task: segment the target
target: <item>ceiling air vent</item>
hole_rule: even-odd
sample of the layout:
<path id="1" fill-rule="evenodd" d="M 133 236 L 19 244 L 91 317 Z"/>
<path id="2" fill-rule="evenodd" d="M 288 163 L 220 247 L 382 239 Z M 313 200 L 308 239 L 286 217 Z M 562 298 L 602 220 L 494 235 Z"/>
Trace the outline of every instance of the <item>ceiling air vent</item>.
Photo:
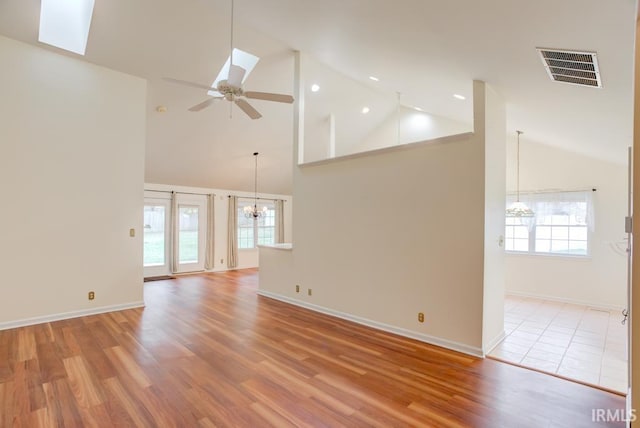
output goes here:
<path id="1" fill-rule="evenodd" d="M 538 48 L 544 65 L 551 79 L 555 81 L 585 86 L 596 87 L 602 87 L 597 58 L 597 54 L 593 52 L 568 51 Z"/>

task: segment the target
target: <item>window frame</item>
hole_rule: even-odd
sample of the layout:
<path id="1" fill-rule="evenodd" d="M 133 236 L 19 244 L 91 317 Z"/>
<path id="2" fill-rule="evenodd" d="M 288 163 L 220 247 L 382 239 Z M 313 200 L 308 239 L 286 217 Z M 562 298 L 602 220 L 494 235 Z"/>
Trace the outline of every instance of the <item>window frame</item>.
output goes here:
<path id="1" fill-rule="evenodd" d="M 249 251 L 257 249 L 257 245 L 271 245 L 275 244 L 275 201 L 271 200 L 258 200 L 257 205 L 260 211 L 266 206 L 267 208 L 267 216 L 256 219 L 251 218 L 247 219 L 244 214 L 244 206 L 253 206 L 255 202 L 253 198 L 248 198 L 238 197 L 237 212 L 238 221 L 236 226 L 237 234 L 237 243 L 239 251 Z M 243 240 L 247 240 L 241 230 L 251 230 L 251 236 L 253 239 L 253 246 L 248 246 L 244 245 Z M 271 233 L 272 242 L 260 242 L 261 235 L 263 236 L 264 232 L 261 234 L 261 230 L 263 231 L 271 229 Z M 270 218 L 271 225 L 259 224 Z M 243 224 L 247 221 L 251 222 L 250 226 Z"/>
<path id="2" fill-rule="evenodd" d="M 586 217 L 583 224 L 571 224 L 571 213 L 564 214 L 569 217 L 565 224 L 553 224 L 553 218 L 549 224 L 543 223 L 538 225 L 539 217 L 523 218 L 520 224 L 509 224 L 509 218 L 505 216 L 504 252 L 510 255 L 554 257 L 585 259 L 591 258 L 591 254 L 593 242 L 593 226 L 589 217 L 593 217 L 593 202 L 589 191 L 582 192 L 548 192 L 530 195 L 521 195 L 521 199 L 537 213 L 536 205 L 544 204 L 551 205 L 565 203 L 585 203 Z M 536 251 L 536 241 L 549 240 L 549 247 L 552 248 L 554 240 L 567 242 L 567 247 L 571 248 L 571 243 L 584 242 L 586 247 L 585 253 L 581 254 L 566 252 Z M 521 237 L 516 237 L 515 227 L 525 227 L 527 231 L 527 250 L 514 250 L 517 239 L 525 240 Z M 579 229 L 586 229 L 586 239 L 571 239 L 571 229 Z M 553 230 L 566 227 L 567 233 L 567 239 L 553 239 Z M 549 238 L 539 238 L 539 228 L 549 228 Z M 513 197 L 507 197 L 507 206 L 511 205 Z M 548 211 L 545 216 L 545 220 L 549 217 L 555 216 Z M 570 198 L 564 199 L 561 198 L 568 193 L 572 194 Z M 507 233 L 509 226 L 513 228 L 512 233 Z M 580 198 L 581 193 L 584 197 Z"/>

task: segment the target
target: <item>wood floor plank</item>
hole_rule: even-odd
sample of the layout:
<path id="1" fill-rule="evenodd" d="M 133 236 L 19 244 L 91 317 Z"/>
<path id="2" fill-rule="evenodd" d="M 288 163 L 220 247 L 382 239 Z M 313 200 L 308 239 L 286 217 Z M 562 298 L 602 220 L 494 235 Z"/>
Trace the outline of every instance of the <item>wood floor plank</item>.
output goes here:
<path id="1" fill-rule="evenodd" d="M 200 416 L 199 423 L 208 426 L 220 426 L 227 425 L 231 420 L 231 414 L 228 407 L 224 405 L 211 394 L 203 388 L 199 387 L 195 387 L 185 390 L 185 391 L 192 404 L 192 411 L 195 415 Z"/>
<path id="2" fill-rule="evenodd" d="M 79 406 L 76 401 L 69 383 L 66 379 L 60 379 L 47 384 L 42 385 L 44 389 L 50 418 L 56 421 L 56 426 L 61 426 L 73 428 L 84 426 Z"/>
<path id="3" fill-rule="evenodd" d="M 324 404 L 328 408 L 333 410 L 338 413 L 348 416 L 353 414 L 355 410 L 343 402 L 310 383 L 308 379 L 294 372 L 289 371 L 287 367 L 278 365 L 275 361 L 263 361 L 257 371 L 263 376 L 268 379 L 284 388 L 293 388 L 302 393 L 308 398 L 313 398 Z"/>
<path id="4" fill-rule="evenodd" d="M 13 381 L 9 381 L 0 383 L 0 409 L 3 409 L 0 412 L 0 427 L 7 427 L 11 426 L 11 421 L 13 418 L 14 411 L 13 410 L 13 396 L 14 386 Z"/>
<path id="5" fill-rule="evenodd" d="M 0 427 L 201 427 L 407 427 L 569 427 L 573 428 L 624 427 L 624 422 L 592 422 L 592 409 L 624 410 L 624 397 L 496 361 L 479 359 L 266 298 L 257 295 L 257 270 L 247 270 L 185 276 L 145 283 L 146 307 L 0 331 Z"/>
<path id="6" fill-rule="evenodd" d="M 149 410 L 142 406 L 137 398 L 129 394 L 117 378 L 110 378 L 103 382 L 107 390 L 110 394 L 125 411 L 137 427 L 151 427 L 155 426 L 152 415 L 149 412 Z"/>
<path id="7" fill-rule="evenodd" d="M 119 372 L 121 378 L 130 378 L 136 383 L 139 388 L 143 389 L 150 386 L 151 382 L 143 370 L 129 353 L 120 346 L 114 347 L 103 350 L 109 359 Z"/>
<path id="8" fill-rule="evenodd" d="M 12 365 L 12 360 L 10 357 L 10 345 L 6 343 L 0 343 L 0 384 L 7 381 L 11 378 L 13 374 Z"/>
<path id="9" fill-rule="evenodd" d="M 83 351 L 82 347 L 81 347 L 76 338 L 74 332 L 74 328 L 70 326 L 62 327 L 62 337 L 64 345 L 66 346 L 67 354 L 70 357 L 82 355 Z"/>
<path id="10" fill-rule="evenodd" d="M 27 366 L 27 361 L 20 361 L 15 363 L 14 368 L 13 384 L 12 397 L 13 408 L 7 410 L 16 416 L 21 416 L 28 415 L 32 410 L 30 403 L 29 389 L 30 385 Z"/>
<path id="11" fill-rule="evenodd" d="M 97 384 L 96 380 L 90 372 L 87 367 L 82 356 L 77 356 L 65 359 L 63 362 L 69 380 L 69 384 L 74 395 L 78 403 L 81 408 L 87 408 L 101 404 L 104 400 Z"/>
<path id="12" fill-rule="evenodd" d="M 56 352 L 56 346 L 51 342 L 37 343 L 37 359 L 39 366 L 40 376 L 43 383 L 48 383 L 58 379 L 65 378 L 67 374 L 62 360 Z"/>
<path id="13" fill-rule="evenodd" d="M 17 361 L 25 361 L 37 358 L 36 349 L 36 343 L 33 326 L 29 326 L 18 330 L 18 336 Z"/>
<path id="14" fill-rule="evenodd" d="M 275 428 L 284 428 L 289 427 L 293 428 L 297 427 L 297 426 L 275 411 L 269 407 L 259 402 L 254 402 L 256 403 L 252 403 L 251 408 L 267 423 L 271 426 Z"/>
<path id="15" fill-rule="evenodd" d="M 300 427 L 314 427 L 314 422 L 319 426 L 327 426 L 325 421 L 314 418 L 313 414 L 309 411 L 309 402 L 299 391 L 287 390 L 266 379 L 260 378 L 255 378 L 243 383 L 243 387 L 256 398 L 256 401 L 263 403 L 284 418 L 290 423 Z M 341 424 L 333 426 L 343 426 Z M 293 405 L 297 402 L 297 406 Z"/>
<path id="16" fill-rule="evenodd" d="M 379 390 L 372 394 L 359 385 L 352 384 L 342 381 L 331 376 L 319 375 L 316 378 L 337 388 L 346 393 L 356 396 L 366 404 L 380 412 L 410 426 L 418 426 L 422 423 L 421 419 L 409 414 L 408 406 L 403 406 L 402 403 L 395 403 L 385 397 L 382 391 L 389 392 L 389 389 Z"/>
<path id="17" fill-rule="evenodd" d="M 34 325 L 34 335 L 37 345 L 48 343 L 52 343 L 55 339 L 54 333 L 50 323 L 46 323 L 44 324 Z"/>

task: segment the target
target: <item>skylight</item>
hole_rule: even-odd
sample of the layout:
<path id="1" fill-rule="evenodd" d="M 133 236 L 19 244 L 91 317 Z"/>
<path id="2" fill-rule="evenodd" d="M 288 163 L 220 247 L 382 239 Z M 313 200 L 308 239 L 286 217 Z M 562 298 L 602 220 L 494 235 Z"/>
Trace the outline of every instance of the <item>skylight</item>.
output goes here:
<path id="1" fill-rule="evenodd" d="M 94 5 L 95 0 L 41 0 L 41 8 L 39 34 L 39 41 L 77 54 L 84 55 L 85 53 Z"/>
<path id="2" fill-rule="evenodd" d="M 246 71 L 242 80 L 242 84 L 251 72 L 259 60 L 258 57 L 234 47 L 233 52 L 233 64 L 242 67 Z M 221 80 L 226 80 L 229 74 L 229 72 L 231 57 L 228 57 L 224 65 L 211 86 L 215 88 Z M 209 91 L 208 94 L 214 96 L 217 94 L 213 91 Z"/>

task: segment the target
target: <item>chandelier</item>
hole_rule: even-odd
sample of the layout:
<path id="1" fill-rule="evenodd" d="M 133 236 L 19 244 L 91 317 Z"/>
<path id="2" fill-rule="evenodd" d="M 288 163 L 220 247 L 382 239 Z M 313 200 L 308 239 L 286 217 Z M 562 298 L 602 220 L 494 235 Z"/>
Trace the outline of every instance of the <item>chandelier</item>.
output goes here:
<path id="1" fill-rule="evenodd" d="M 254 152 L 253 155 L 255 159 L 254 180 L 254 206 L 244 206 L 243 211 L 246 218 L 252 218 L 256 219 L 266 214 L 267 208 L 265 205 L 262 210 L 258 210 L 257 203 L 258 198 L 257 195 L 257 162 L 258 152 Z"/>
<path id="2" fill-rule="evenodd" d="M 517 153 L 516 174 L 517 178 L 516 187 L 516 202 L 510 205 L 506 210 L 506 217 L 530 218 L 535 216 L 534 212 L 525 204 L 519 200 L 520 194 L 520 184 L 519 186 L 520 176 L 519 168 L 520 162 L 520 135 L 524 132 L 517 130 Z"/>

